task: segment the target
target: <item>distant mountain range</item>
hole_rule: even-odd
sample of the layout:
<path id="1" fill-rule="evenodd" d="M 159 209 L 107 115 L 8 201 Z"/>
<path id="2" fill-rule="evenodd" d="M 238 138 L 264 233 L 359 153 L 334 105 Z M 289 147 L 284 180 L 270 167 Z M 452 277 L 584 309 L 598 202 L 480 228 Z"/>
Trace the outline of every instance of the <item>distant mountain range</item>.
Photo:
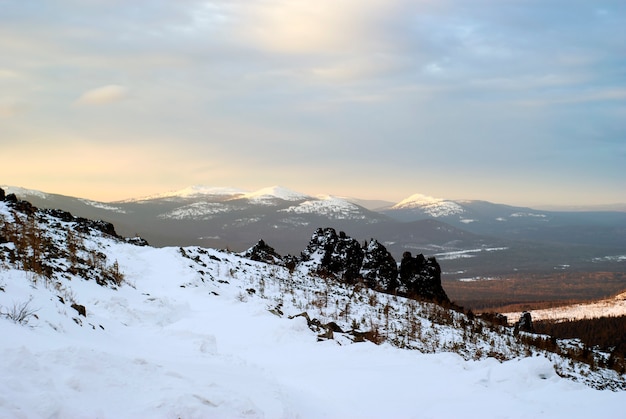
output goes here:
<path id="1" fill-rule="evenodd" d="M 626 211 L 543 211 L 482 201 L 453 201 L 416 194 L 395 204 L 329 196 L 311 196 L 277 186 L 265 188 L 252 192 L 234 188 L 195 186 L 168 193 L 108 203 L 2 185 L 4 190 L 43 208 L 60 208 L 78 216 L 112 222 L 120 234 L 127 236 L 139 235 L 155 246 L 185 246 L 194 245 L 243 251 L 262 239 L 269 243 L 281 254 L 300 252 L 318 227 L 332 227 L 359 240 L 379 239 L 399 261 L 404 251 L 434 256 L 440 260 L 448 279 L 500 275 L 515 272 L 553 272 L 557 270 L 625 270 L 626 262 L 621 256 L 626 255 Z"/>

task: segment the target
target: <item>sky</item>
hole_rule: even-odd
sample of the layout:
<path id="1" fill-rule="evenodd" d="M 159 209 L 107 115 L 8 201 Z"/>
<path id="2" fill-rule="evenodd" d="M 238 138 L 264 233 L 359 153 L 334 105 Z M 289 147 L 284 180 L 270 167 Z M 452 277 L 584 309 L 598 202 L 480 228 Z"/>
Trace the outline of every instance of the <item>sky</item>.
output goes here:
<path id="1" fill-rule="evenodd" d="M 0 183 L 104 201 L 119 200 L 185 188 L 191 185 L 226 186 L 255 190 L 276 184 L 308 194 L 326 194 L 398 201 L 416 193 L 450 199 L 481 199 L 509 204 L 588 205 L 626 202 L 626 30 L 626 2 L 619 0 L 316 0 L 218 0 L 206 1 L 90 0 L 0 1 Z"/>

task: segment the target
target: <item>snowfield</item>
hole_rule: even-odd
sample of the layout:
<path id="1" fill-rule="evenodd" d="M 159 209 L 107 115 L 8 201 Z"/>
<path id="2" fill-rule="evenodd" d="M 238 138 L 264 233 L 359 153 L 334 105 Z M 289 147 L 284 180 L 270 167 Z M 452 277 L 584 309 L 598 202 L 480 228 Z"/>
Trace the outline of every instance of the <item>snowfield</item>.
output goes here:
<path id="1" fill-rule="evenodd" d="M 433 305 L 336 284 L 310 274 L 304 264 L 291 273 L 285 268 L 248 260 L 236 254 L 203 248 L 155 248 L 131 244 L 92 231 L 82 236 L 86 251 L 101 252 L 109 262 L 115 261 L 124 277 L 120 285 L 103 286 L 62 269 L 67 261 L 61 258 L 48 261 L 60 269 L 51 279 L 25 271 L 0 260 L 0 403 L 0 417 L 17 418 L 435 418 L 621 417 L 626 400 L 626 391 L 601 391 L 584 384 L 584 376 L 604 379 L 580 366 L 570 369 L 570 380 L 555 371 L 564 361 L 540 352 L 528 354 L 509 337 L 486 329 L 482 335 L 468 335 L 463 329 L 438 324 L 437 315 L 447 315 Z M 310 328 L 303 312 L 324 322 L 335 320 L 344 331 L 356 324 L 363 331 L 377 324 L 390 343 L 353 342 L 347 333 L 336 332 L 333 338 L 322 339 Z M 402 335 L 402 319 L 409 314 L 420 338 Z M 65 239 L 62 230 L 53 230 L 49 219 L 47 233 L 55 244 Z M 21 323 L 10 319 L 20 307 L 29 312 Z M 9 222 L 12 216 L 5 205 L 0 202 L 0 217 Z M 495 347 L 506 360 L 502 362 L 486 353 Z M 69 302 L 85 306 L 86 316 L 79 315 Z M 465 322 L 462 313 L 451 313 L 454 322 Z M 3 243 L 0 250 L 10 250 L 14 243 Z M 73 224 L 65 221 L 62 228 L 70 228 Z"/>

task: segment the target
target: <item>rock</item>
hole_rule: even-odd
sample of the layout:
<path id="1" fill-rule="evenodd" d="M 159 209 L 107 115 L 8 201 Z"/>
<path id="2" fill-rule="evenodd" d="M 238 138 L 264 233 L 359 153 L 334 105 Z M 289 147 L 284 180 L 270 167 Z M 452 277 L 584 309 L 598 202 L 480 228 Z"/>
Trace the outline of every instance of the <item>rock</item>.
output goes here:
<path id="1" fill-rule="evenodd" d="M 413 258 L 410 252 L 404 252 L 400 267 L 400 282 L 408 297 L 424 299 L 442 303 L 450 301 L 441 284 L 441 269 L 438 263 L 434 257 L 426 259 L 421 253 Z"/>
<path id="2" fill-rule="evenodd" d="M 70 306 L 73 308 L 79 313 L 77 314 L 84 316 L 82 317 L 86 317 L 86 309 L 84 305 L 74 303 Z"/>
<path id="3" fill-rule="evenodd" d="M 57 209 L 45 209 L 44 212 L 49 214 L 54 217 L 57 218 L 62 221 L 66 222 L 70 222 L 74 220 L 74 217 L 70 212 Z"/>
<path id="4" fill-rule="evenodd" d="M 311 238 L 307 247 L 302 254 L 302 261 L 306 261 L 315 260 L 319 261 L 316 267 L 318 274 L 338 277 L 348 283 L 355 283 L 360 276 L 361 267 L 363 260 L 364 254 L 363 250 L 357 241 L 347 236 L 341 231 L 338 236 L 336 232 L 333 228 L 318 228 Z"/>
<path id="5" fill-rule="evenodd" d="M 0 201 L 4 201 L 5 199 L 5 192 L 1 187 L 0 189 Z"/>
<path id="6" fill-rule="evenodd" d="M 114 226 L 112 223 L 101 220 L 91 220 L 81 217 L 76 217 L 75 220 L 79 225 L 75 228 L 79 231 L 87 234 L 90 228 L 101 232 L 116 238 L 121 238 L 117 234 Z"/>
<path id="7" fill-rule="evenodd" d="M 243 256 L 252 260 L 257 261 L 265 262 L 266 263 L 279 265 L 283 262 L 282 258 L 275 250 L 275 249 L 268 245 L 261 239 L 251 248 L 244 252 Z"/>
<path id="8" fill-rule="evenodd" d="M 398 270 L 396 261 L 383 245 L 377 241 L 372 239 L 369 243 L 364 251 L 364 256 L 360 272 L 368 287 L 374 289 L 386 292 L 394 292 L 397 288 L 399 284 L 398 279 Z"/>
<path id="9" fill-rule="evenodd" d="M 515 330 L 519 331 L 528 332 L 534 332 L 534 329 L 532 323 L 532 317 L 530 312 L 526 311 L 524 311 L 521 315 L 519 320 L 518 322 L 515 326 Z"/>

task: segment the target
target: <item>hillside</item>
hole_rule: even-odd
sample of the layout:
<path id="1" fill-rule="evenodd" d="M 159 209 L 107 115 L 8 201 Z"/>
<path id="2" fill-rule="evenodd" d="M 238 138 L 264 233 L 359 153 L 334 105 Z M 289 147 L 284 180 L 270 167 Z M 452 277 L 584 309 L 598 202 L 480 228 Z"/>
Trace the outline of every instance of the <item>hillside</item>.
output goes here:
<path id="1" fill-rule="evenodd" d="M 130 240 L 118 236 L 111 224 L 77 218 L 64 211 L 39 210 L 24 201 L 1 201 L 0 206 L 0 334 L 12 338 L 0 340 L 0 417 L 415 417 L 567 417 L 610 416 L 626 402 L 625 377 L 610 370 L 573 361 L 527 343 L 537 338 L 439 305 L 376 291 L 358 282 L 352 285 L 328 275 L 321 277 L 312 268 L 311 259 L 287 267 L 249 259 L 241 254 L 193 246 L 154 248 L 137 238 Z"/>

